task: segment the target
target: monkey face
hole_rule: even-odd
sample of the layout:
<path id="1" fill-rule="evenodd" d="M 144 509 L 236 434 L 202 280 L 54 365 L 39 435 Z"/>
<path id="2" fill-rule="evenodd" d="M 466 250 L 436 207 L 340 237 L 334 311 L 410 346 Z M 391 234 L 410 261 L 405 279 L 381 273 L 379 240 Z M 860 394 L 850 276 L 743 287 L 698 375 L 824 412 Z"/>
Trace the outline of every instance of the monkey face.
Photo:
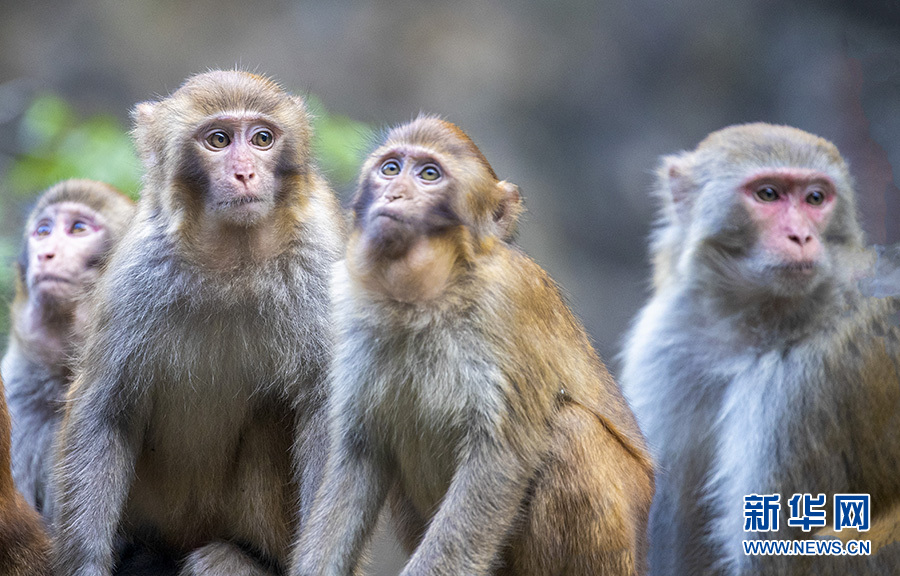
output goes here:
<path id="1" fill-rule="evenodd" d="M 810 169 L 793 167 L 758 170 L 749 175 L 739 187 L 739 199 L 749 215 L 749 223 L 755 230 L 755 242 L 750 252 L 751 264 L 750 270 L 776 292 L 803 293 L 814 288 L 824 272 L 828 271 L 830 264 L 825 241 L 825 233 L 837 200 L 836 186 L 826 173 Z"/>
<path id="2" fill-rule="evenodd" d="M 461 223 L 451 203 L 453 194 L 452 175 L 448 174 L 434 152 L 420 147 L 401 147 L 386 151 L 374 166 L 354 207 L 357 217 L 357 225 L 362 228 L 363 234 L 375 257 L 393 259 L 402 258 L 419 238 L 438 236 Z"/>
<path id="3" fill-rule="evenodd" d="M 858 266 L 851 261 L 863 248 L 863 235 L 855 216 L 853 186 L 847 167 L 833 143 L 795 128 L 758 123 L 732 126 L 711 134 L 693 151 L 665 158 L 660 174 L 665 210 L 664 225 L 654 237 L 657 286 L 677 277 L 687 277 L 711 295 L 723 296 L 735 303 L 744 299 L 801 298 L 835 285 L 851 283 Z"/>
<path id="4" fill-rule="evenodd" d="M 363 167 L 359 188 L 353 202 L 354 228 L 348 244 L 347 262 L 350 273 L 362 284 L 398 300 L 428 300 L 440 295 L 449 282 L 464 270 L 472 259 L 489 251 L 510 237 L 522 208 L 518 187 L 498 179 L 480 151 L 466 134 L 453 124 L 432 116 L 423 116 L 390 132 L 384 144 L 371 155 Z"/>
<path id="5" fill-rule="evenodd" d="M 107 245 L 108 233 L 101 217 L 93 210 L 82 204 L 70 201 L 50 205 L 39 214 L 27 237 L 27 260 L 26 283 L 30 297 L 50 305 L 65 306 L 73 305 L 88 284 L 96 278 L 100 261 Z"/>
<path id="6" fill-rule="evenodd" d="M 421 146 L 400 146 L 388 149 L 376 155 L 354 203 L 355 229 L 348 251 L 351 269 L 373 281 L 378 289 L 399 300 L 408 301 L 434 298 L 441 292 L 452 275 L 460 246 L 458 236 L 465 231 L 453 203 L 456 191 L 453 179 L 438 153 Z"/>
<path id="7" fill-rule="evenodd" d="M 272 124 L 261 117 L 250 115 L 220 115 L 205 123 L 195 135 L 195 152 L 202 166 L 201 171 L 205 176 L 207 194 L 203 201 L 206 215 L 219 222 L 243 225 L 253 225 L 273 211 L 279 185 L 277 162 L 281 147 L 281 134 Z"/>

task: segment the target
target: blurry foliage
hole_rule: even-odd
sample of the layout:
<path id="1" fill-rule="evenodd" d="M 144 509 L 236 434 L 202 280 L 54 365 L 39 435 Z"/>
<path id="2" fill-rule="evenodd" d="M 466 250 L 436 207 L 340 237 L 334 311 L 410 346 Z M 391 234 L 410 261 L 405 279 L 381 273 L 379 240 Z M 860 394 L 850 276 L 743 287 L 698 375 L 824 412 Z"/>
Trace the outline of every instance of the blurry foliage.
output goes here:
<path id="1" fill-rule="evenodd" d="M 307 97 L 307 104 L 313 115 L 313 125 L 315 134 L 313 144 L 313 150 L 321 168 L 338 191 L 343 190 L 355 182 L 358 171 L 364 158 L 368 153 L 375 136 L 375 131 L 370 125 L 353 120 L 345 116 L 329 114 L 319 100 L 314 97 Z"/>
<path id="2" fill-rule="evenodd" d="M 142 169 L 126 127 L 114 116 L 106 114 L 82 117 L 64 100 L 54 94 L 39 94 L 33 100 L 20 120 L 16 154 L 2 178 L 3 201 L 0 205 L 0 220 L 9 224 L 0 235 L 0 342 L 4 348 L 9 325 L 8 306 L 14 292 L 13 261 L 22 235 L 21 224 L 10 216 L 23 212 L 39 193 L 60 180 L 71 178 L 89 178 L 109 183 L 134 198 L 138 196 Z M 371 127 L 343 116 L 328 114 L 320 101 L 311 96 L 309 106 L 314 115 L 315 136 L 313 150 L 320 167 L 339 191 L 351 186 L 374 133 Z"/>
<path id="3" fill-rule="evenodd" d="M 15 195 L 29 197 L 63 179 L 77 177 L 104 181 L 135 197 L 139 186 L 140 165 L 133 148 L 130 137 L 115 117 L 108 115 L 98 115 L 82 120 L 64 100 L 52 95 L 39 95 L 31 104 L 22 118 L 19 129 L 19 152 L 6 175 L 7 187 Z"/>

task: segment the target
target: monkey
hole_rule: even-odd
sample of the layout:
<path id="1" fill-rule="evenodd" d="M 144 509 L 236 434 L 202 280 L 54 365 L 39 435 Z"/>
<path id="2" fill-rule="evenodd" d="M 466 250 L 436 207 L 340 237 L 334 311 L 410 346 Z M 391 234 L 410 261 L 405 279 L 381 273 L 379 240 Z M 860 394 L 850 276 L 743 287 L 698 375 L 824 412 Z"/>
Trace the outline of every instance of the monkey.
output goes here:
<path id="1" fill-rule="evenodd" d="M 0 573 L 11 576 L 50 576 L 49 555 L 50 543 L 44 527 L 38 514 L 15 487 L 11 466 L 11 428 L 10 417 L 5 399 L 3 380 L 0 376 Z"/>
<path id="2" fill-rule="evenodd" d="M 351 210 L 351 228 L 344 259 L 335 266 L 331 286 L 335 350 L 328 381 L 329 447 L 325 475 L 300 541 L 293 576 L 352 574 L 382 506 L 388 501 L 399 539 L 411 556 L 402 574 L 500 574 L 551 575 L 642 574 L 646 525 L 653 488 L 652 467 L 636 423 L 617 386 L 592 347 L 582 326 L 563 302 L 558 287 L 536 263 L 510 243 L 522 205 L 518 186 L 499 180 L 481 151 L 460 128 L 436 116 L 422 116 L 393 130 L 364 163 Z"/>
<path id="3" fill-rule="evenodd" d="M 898 545 L 879 537 L 886 544 L 867 556 L 745 556 L 741 542 L 755 539 L 804 540 L 815 534 L 791 525 L 789 500 L 796 494 L 826 495 L 827 522 L 833 522 L 834 494 L 870 494 L 873 524 L 880 524 L 879 534 L 890 534 L 888 512 L 900 502 L 900 387 L 898 329 L 890 320 L 897 310 L 895 301 L 863 295 L 859 284 L 871 259 L 857 218 L 854 187 L 847 165 L 832 142 L 792 127 L 755 123 L 728 127 L 709 135 L 696 149 L 662 158 L 656 189 L 662 212 L 649 242 L 654 271 L 650 299 L 637 316 L 623 347 L 621 383 L 657 463 L 657 486 L 650 516 L 650 573 L 659 575 L 754 574 L 892 574 L 900 564 Z M 776 494 L 780 500 L 778 531 L 745 531 L 744 497 Z M 847 528 L 851 538 L 865 539 L 867 533 Z"/>
<path id="4" fill-rule="evenodd" d="M 180 575 L 255 575 L 284 573 L 298 527 L 304 523 L 323 468 L 326 437 L 323 380 L 331 353 L 327 277 L 343 246 L 344 226 L 338 200 L 315 166 L 310 152 L 311 124 L 305 103 L 268 78 L 238 70 L 215 70 L 189 77 L 173 94 L 159 101 L 138 103 L 133 110 L 135 143 L 146 170 L 133 226 L 112 253 L 94 294 L 94 309 L 71 388 L 58 441 L 58 461 L 52 477 L 57 501 L 59 534 L 51 554 L 55 574 L 106 575 L 129 554 L 173 559 Z"/>
<path id="5" fill-rule="evenodd" d="M 0 369 L 7 382 L 7 397 L 12 420 L 12 473 L 17 487 L 26 499 L 48 522 L 52 521 L 53 506 L 49 499 L 48 479 L 51 467 L 53 440 L 61 422 L 63 401 L 71 379 L 72 359 L 82 338 L 88 314 L 87 297 L 101 270 L 112 246 L 125 234 L 134 210 L 134 202 L 120 191 L 107 184 L 95 181 L 73 179 L 58 183 L 42 193 L 26 221 L 22 248 L 16 267 L 16 295 L 11 308 L 12 325 L 7 348 Z"/>

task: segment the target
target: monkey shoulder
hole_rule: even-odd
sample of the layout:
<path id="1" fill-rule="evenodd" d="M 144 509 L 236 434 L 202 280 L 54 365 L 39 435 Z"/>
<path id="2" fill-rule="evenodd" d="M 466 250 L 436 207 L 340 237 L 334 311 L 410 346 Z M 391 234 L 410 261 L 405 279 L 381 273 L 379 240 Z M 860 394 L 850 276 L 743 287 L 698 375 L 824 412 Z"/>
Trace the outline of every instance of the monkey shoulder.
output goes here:
<path id="1" fill-rule="evenodd" d="M 595 351 L 584 327 L 566 303 L 563 292 L 547 272 L 525 253 L 513 246 L 506 246 L 506 253 L 491 260 L 480 271 L 483 281 L 478 283 L 489 287 L 477 298 L 489 320 L 483 324 L 501 369 L 516 390 L 538 395 L 539 403 L 529 397 L 528 402 L 544 406 L 552 415 L 559 401 L 579 404 L 598 416 L 627 438 L 633 447 L 643 448 L 643 437 L 619 387 Z"/>
<path id="2" fill-rule="evenodd" d="M 710 374 L 707 370 L 709 357 L 743 353 L 747 349 L 722 339 L 724 333 L 717 325 L 703 325 L 694 309 L 693 303 L 681 293 L 663 292 L 653 296 L 637 315 L 627 334 L 621 355 L 623 365 L 621 381 L 627 397 L 633 401 L 638 399 L 667 404 L 679 398 L 689 406 L 694 405 L 693 396 L 702 389 L 724 386 L 727 381 L 727 373 Z"/>

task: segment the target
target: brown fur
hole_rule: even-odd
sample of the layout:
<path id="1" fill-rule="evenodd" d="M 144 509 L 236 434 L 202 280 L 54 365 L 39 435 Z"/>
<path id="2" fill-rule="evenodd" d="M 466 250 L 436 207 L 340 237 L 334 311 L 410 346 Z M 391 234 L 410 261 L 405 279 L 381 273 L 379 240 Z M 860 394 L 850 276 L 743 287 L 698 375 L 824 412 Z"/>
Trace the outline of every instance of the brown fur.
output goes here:
<path id="1" fill-rule="evenodd" d="M 48 557 L 49 541 L 38 515 L 32 507 L 27 504 L 22 496 L 15 488 L 10 467 L 10 420 L 5 401 L 3 382 L 0 378 L 0 574 L 12 576 L 49 576 L 50 572 Z"/>
<path id="2" fill-rule="evenodd" d="M 354 206 L 354 225 L 345 262 L 339 265 L 331 282 L 339 344 L 331 372 L 331 448 L 327 470 L 293 575 L 346 574 L 354 568 L 384 500 L 389 500 L 401 540 L 413 555 L 403 574 L 487 574 L 556 575 L 636 574 L 643 572 L 647 515 L 653 492 L 652 469 L 638 428 L 616 385 L 592 348 L 582 327 L 563 302 L 557 287 L 539 266 L 507 242 L 522 207 L 517 187 L 498 180 L 477 147 L 457 126 L 431 116 L 393 130 L 364 165 Z M 394 157 L 401 160 L 409 174 L 384 184 L 379 169 Z M 415 170 L 430 164 L 438 165 L 443 175 L 435 182 L 413 184 Z M 402 214 L 398 225 L 377 216 L 384 206 Z"/>

